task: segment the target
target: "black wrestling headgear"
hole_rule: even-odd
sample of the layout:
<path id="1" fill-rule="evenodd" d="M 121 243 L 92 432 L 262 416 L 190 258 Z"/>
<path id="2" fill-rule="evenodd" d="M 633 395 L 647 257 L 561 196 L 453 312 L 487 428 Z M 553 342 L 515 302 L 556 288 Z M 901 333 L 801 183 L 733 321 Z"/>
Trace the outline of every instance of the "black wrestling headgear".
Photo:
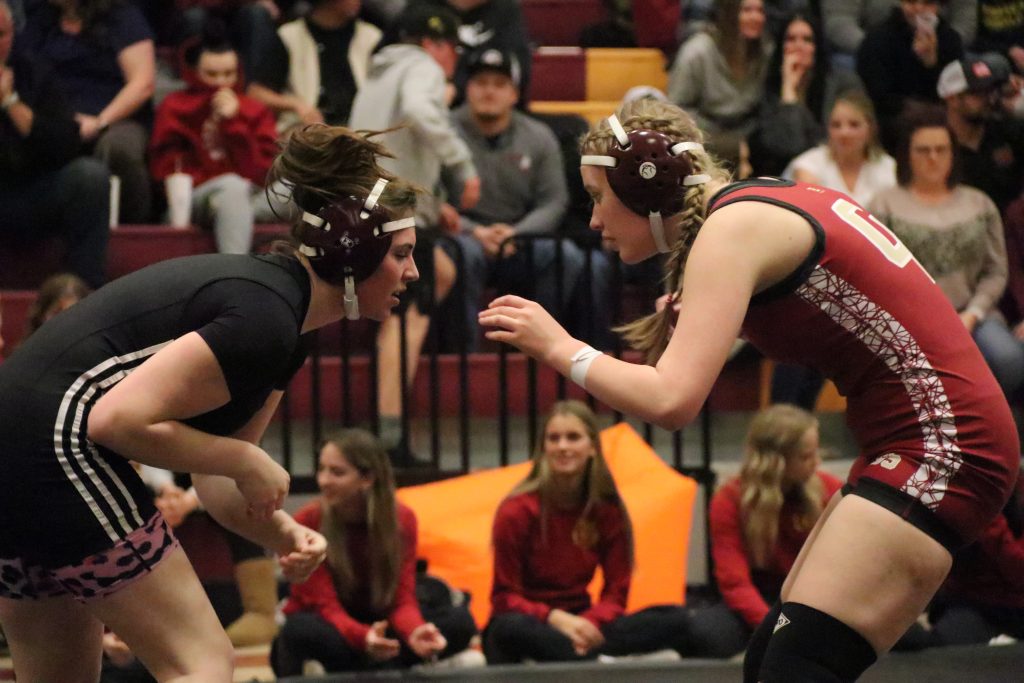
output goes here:
<path id="1" fill-rule="evenodd" d="M 677 214 L 684 209 L 684 193 L 682 188 L 707 182 L 711 179 L 708 174 L 694 174 L 693 162 L 687 152 L 702 152 L 704 148 L 699 142 L 675 142 L 667 135 L 659 131 L 643 129 L 631 130 L 628 135 L 614 114 L 607 119 L 615 137 L 607 155 L 582 155 L 580 164 L 605 167 L 609 185 L 622 203 L 634 213 L 649 218 L 653 236 L 659 252 L 665 253 L 671 250 L 665 239 L 662 217 Z"/>
<path id="2" fill-rule="evenodd" d="M 307 256 L 313 269 L 319 277 L 333 284 L 344 284 L 346 313 L 349 319 L 359 318 L 354 284 L 369 277 L 383 261 L 391 244 L 393 232 L 415 226 L 414 216 L 390 221 L 386 210 L 377 203 L 388 182 L 381 177 L 365 200 L 352 195 L 324 206 L 315 214 L 304 211 L 297 235 L 301 242 L 300 251 Z"/>

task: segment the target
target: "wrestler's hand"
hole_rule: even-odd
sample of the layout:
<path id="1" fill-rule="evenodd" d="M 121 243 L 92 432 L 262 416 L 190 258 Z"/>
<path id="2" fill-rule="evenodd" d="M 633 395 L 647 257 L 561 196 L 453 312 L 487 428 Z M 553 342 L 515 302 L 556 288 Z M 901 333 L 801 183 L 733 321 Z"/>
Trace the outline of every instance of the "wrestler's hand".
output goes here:
<path id="1" fill-rule="evenodd" d="M 310 575 L 325 559 L 327 548 L 326 539 L 320 533 L 296 523 L 287 532 L 291 540 L 291 548 L 279 555 L 279 562 L 284 576 L 289 582 L 300 583 L 306 580 Z"/>
<path id="2" fill-rule="evenodd" d="M 484 334 L 488 339 L 509 343 L 530 356 L 541 361 L 551 363 L 547 356 L 554 353 L 557 357 L 556 349 L 565 349 L 565 342 L 571 342 L 572 338 L 558 322 L 538 303 L 513 295 L 505 295 L 492 301 L 486 309 L 480 312 L 478 318 L 481 326 L 492 328 Z"/>
<path id="3" fill-rule="evenodd" d="M 277 509 L 281 508 L 290 486 L 290 475 L 264 451 L 256 446 L 252 446 L 251 456 L 243 466 L 241 474 L 235 478 L 236 485 L 248 504 L 247 514 L 255 519 L 269 520 Z"/>

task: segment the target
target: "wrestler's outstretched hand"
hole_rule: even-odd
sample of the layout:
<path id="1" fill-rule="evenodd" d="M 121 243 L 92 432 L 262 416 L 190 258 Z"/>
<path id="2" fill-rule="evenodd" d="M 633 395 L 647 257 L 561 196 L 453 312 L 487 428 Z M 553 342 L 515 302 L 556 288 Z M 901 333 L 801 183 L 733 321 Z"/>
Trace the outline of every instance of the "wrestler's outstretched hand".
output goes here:
<path id="1" fill-rule="evenodd" d="M 327 542 L 323 535 L 296 522 L 288 532 L 292 541 L 292 548 L 288 551 L 279 555 L 279 562 L 284 576 L 289 582 L 300 583 L 306 580 L 325 558 L 327 549 Z"/>
<path id="2" fill-rule="evenodd" d="M 566 342 L 571 342 L 572 338 L 560 324 L 538 303 L 513 295 L 506 295 L 493 300 L 486 309 L 480 312 L 478 317 L 480 325 L 491 329 L 484 334 L 488 339 L 509 343 L 533 358 L 546 362 L 546 356 L 554 352 L 557 347 Z"/>

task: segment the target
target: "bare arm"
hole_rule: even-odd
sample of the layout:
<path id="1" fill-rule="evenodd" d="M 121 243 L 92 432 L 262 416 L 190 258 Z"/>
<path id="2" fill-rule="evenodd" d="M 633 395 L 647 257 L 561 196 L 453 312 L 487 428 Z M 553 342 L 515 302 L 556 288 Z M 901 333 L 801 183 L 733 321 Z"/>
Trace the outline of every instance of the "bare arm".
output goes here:
<path id="1" fill-rule="evenodd" d="M 125 84 L 115 97 L 98 115 L 101 122 L 106 125 L 130 117 L 153 95 L 155 86 L 155 53 L 153 41 L 146 39 L 123 48 L 118 55 L 118 62 L 125 80 Z"/>
<path id="2" fill-rule="evenodd" d="M 586 377 L 586 390 L 611 407 L 669 429 L 679 428 L 695 419 L 719 373 L 738 334 L 751 296 L 785 277 L 797 267 L 813 245 L 813 232 L 803 219 L 784 209 L 743 202 L 719 210 L 706 222 L 691 251 L 685 275 L 677 325 L 665 352 L 654 368 L 626 362 L 602 354 L 593 361 Z M 584 345 L 571 337 L 536 304 L 514 296 L 499 297 L 481 315 L 481 323 L 498 329 L 487 332 L 488 338 L 511 343 L 568 376 L 571 368 L 570 357 Z"/>
<path id="3" fill-rule="evenodd" d="M 192 332 L 172 342 L 151 357 L 99 399 L 90 413 L 87 429 L 91 440 L 140 463 L 177 471 L 225 476 L 233 479 L 253 508 L 253 514 L 269 518 L 274 509 L 279 508 L 288 489 L 288 474 L 255 444 L 240 439 L 209 434 L 186 425 L 182 420 L 210 411 L 228 402 L 230 394 L 221 369 L 212 351 L 199 335 Z"/>

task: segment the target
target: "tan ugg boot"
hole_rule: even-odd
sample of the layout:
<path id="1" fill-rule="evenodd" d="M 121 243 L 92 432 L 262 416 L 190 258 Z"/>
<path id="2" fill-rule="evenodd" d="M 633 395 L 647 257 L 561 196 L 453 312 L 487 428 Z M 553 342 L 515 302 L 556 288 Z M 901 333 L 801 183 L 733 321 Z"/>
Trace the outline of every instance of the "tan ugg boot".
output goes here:
<path id="1" fill-rule="evenodd" d="M 235 575 L 243 609 L 243 614 L 225 629 L 233 645 L 239 647 L 268 644 L 272 641 L 278 630 L 275 618 L 275 610 L 277 602 L 276 564 L 274 559 L 269 557 L 246 560 L 235 565 Z"/>

